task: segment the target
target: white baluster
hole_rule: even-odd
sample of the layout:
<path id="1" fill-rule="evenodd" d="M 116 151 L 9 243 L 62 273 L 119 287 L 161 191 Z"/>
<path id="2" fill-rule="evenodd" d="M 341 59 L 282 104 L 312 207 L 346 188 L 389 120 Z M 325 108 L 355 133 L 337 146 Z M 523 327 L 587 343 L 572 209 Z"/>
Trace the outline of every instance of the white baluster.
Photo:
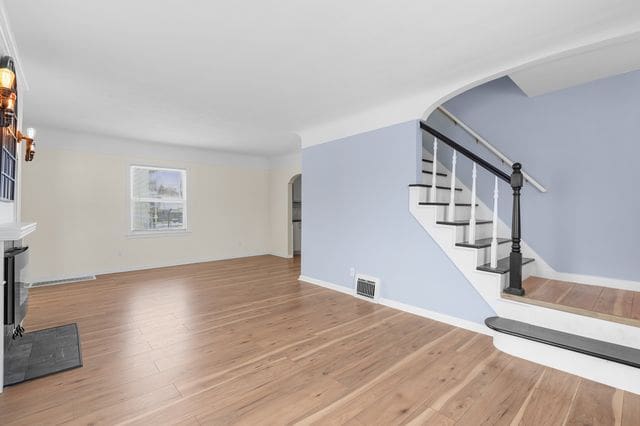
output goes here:
<path id="1" fill-rule="evenodd" d="M 455 195 L 456 175 L 456 171 L 457 153 L 454 149 L 452 158 L 451 183 L 450 200 L 447 212 L 447 221 L 451 222 L 455 220 Z"/>
<path id="2" fill-rule="evenodd" d="M 474 161 L 472 169 L 472 180 L 471 203 L 470 217 L 469 228 L 469 243 L 474 245 L 476 237 L 476 179 L 477 175 L 476 164 Z"/>
<path id="3" fill-rule="evenodd" d="M 430 191 L 429 202 L 436 202 L 437 200 L 436 186 L 437 180 L 437 149 L 438 147 L 437 138 L 434 137 L 433 146 L 433 152 L 432 175 L 432 179 Z"/>
<path id="4" fill-rule="evenodd" d="M 494 190 L 493 218 L 492 229 L 491 256 L 490 264 L 491 268 L 497 268 L 497 250 L 498 246 L 497 241 L 498 212 L 498 199 L 499 195 L 498 190 L 498 179 L 496 175 L 495 179 Z"/>

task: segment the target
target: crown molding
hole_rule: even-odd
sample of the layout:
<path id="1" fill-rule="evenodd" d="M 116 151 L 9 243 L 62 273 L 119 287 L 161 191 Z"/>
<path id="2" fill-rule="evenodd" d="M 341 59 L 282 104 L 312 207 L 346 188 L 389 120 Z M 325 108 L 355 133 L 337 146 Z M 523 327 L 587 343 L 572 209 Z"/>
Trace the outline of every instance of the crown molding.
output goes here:
<path id="1" fill-rule="evenodd" d="M 267 157 L 245 154 L 225 152 L 202 148 L 138 140 L 66 129 L 62 129 L 46 126 L 38 126 L 39 143 L 38 147 L 39 151 L 54 150 L 62 150 L 102 155 L 125 157 L 131 159 L 139 159 L 165 161 L 174 161 L 215 165 L 264 169 L 268 169 L 270 163 Z"/>

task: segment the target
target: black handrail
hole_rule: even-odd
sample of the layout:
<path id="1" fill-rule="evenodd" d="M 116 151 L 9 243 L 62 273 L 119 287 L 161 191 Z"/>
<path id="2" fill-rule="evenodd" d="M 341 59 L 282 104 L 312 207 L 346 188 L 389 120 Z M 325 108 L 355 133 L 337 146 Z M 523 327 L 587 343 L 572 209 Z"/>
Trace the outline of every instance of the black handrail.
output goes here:
<path id="1" fill-rule="evenodd" d="M 455 142 L 451 139 L 428 125 L 424 122 L 420 120 L 420 127 L 424 130 L 455 150 L 475 162 L 479 165 L 492 173 L 504 181 L 510 184 L 510 176 L 506 173 L 491 164 L 462 146 Z"/>
<path id="2" fill-rule="evenodd" d="M 522 167 L 520 163 L 514 163 L 512 167 L 513 171 L 511 175 L 509 175 L 457 143 L 428 125 L 424 122 L 420 120 L 420 125 L 421 129 L 429 133 L 458 152 L 467 157 L 499 178 L 510 184 L 513 190 L 512 227 L 512 249 L 509 258 L 510 270 L 509 285 L 503 290 L 507 293 L 520 296 L 524 296 L 524 290 L 522 287 L 522 264 L 521 241 L 521 225 L 520 202 L 521 191 L 524 181 L 523 175 L 521 171 Z"/>

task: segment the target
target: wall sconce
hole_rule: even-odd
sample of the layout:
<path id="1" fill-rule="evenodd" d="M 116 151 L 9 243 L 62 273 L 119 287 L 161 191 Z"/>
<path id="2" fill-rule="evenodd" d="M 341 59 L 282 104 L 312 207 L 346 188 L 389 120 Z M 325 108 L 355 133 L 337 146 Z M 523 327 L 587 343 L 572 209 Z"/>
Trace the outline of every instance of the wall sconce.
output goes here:
<path id="1" fill-rule="evenodd" d="M 25 157 L 25 161 L 32 161 L 35 155 L 36 146 L 34 141 L 36 133 L 36 129 L 29 127 L 31 128 L 27 128 L 26 135 L 25 135 L 18 131 L 16 139 L 18 143 L 24 141 L 26 142 Z"/>
<path id="2" fill-rule="evenodd" d="M 8 127 L 12 125 L 14 120 L 16 111 L 17 97 L 15 79 L 15 67 L 13 59 L 9 56 L 3 56 L 0 60 L 0 127 Z"/>
<path id="3" fill-rule="evenodd" d="M 16 129 L 17 90 L 14 59 L 9 56 L 2 56 L 0 59 L 0 128 L 8 128 L 9 132 L 15 139 L 18 144 L 24 141 L 26 142 L 25 161 L 32 161 L 35 155 L 35 135 L 36 133 L 34 128 L 28 128 L 25 135 Z"/>

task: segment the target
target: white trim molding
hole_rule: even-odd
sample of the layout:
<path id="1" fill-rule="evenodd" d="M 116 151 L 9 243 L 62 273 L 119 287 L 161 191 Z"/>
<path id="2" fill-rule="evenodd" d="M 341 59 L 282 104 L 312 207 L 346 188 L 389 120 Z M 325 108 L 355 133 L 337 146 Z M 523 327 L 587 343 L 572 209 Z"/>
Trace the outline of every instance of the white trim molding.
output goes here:
<path id="1" fill-rule="evenodd" d="M 180 260 L 173 262 L 161 262 L 137 265 L 129 267 L 105 269 L 97 271 L 91 271 L 87 272 L 81 271 L 71 275 L 38 277 L 34 279 L 28 276 L 29 281 L 37 283 L 46 282 L 66 280 L 72 280 L 80 276 L 94 276 L 98 277 L 102 275 L 142 271 L 152 269 L 157 269 L 211 262 L 259 256 L 270 255 L 261 251 L 236 256 L 226 257 L 202 257 L 184 260 Z"/>
<path id="2" fill-rule="evenodd" d="M 315 285 L 346 294 L 358 299 L 380 304 L 395 309 L 415 315 L 461 328 L 474 332 L 490 336 L 494 335 L 493 331 L 482 324 L 433 311 L 386 298 L 380 297 L 376 300 L 371 300 L 355 296 L 355 290 L 352 288 L 332 283 L 303 275 L 300 275 L 298 279 L 303 282 Z"/>
<path id="3" fill-rule="evenodd" d="M 354 297 L 354 287 L 348 287 L 332 283 L 303 275 L 300 275 L 298 279 L 300 281 L 319 286 L 332 290 L 346 294 Z"/>
<path id="4" fill-rule="evenodd" d="M 0 226 L 0 241 L 13 241 L 22 239 L 36 230 L 37 223 L 33 222 L 11 223 L 4 224 Z"/>
<path id="5" fill-rule="evenodd" d="M 423 308 L 384 298 L 379 299 L 380 304 L 409 313 L 436 321 L 444 323 L 478 333 L 490 336 L 494 335 L 493 331 L 484 325 L 471 321 L 433 311 Z"/>

